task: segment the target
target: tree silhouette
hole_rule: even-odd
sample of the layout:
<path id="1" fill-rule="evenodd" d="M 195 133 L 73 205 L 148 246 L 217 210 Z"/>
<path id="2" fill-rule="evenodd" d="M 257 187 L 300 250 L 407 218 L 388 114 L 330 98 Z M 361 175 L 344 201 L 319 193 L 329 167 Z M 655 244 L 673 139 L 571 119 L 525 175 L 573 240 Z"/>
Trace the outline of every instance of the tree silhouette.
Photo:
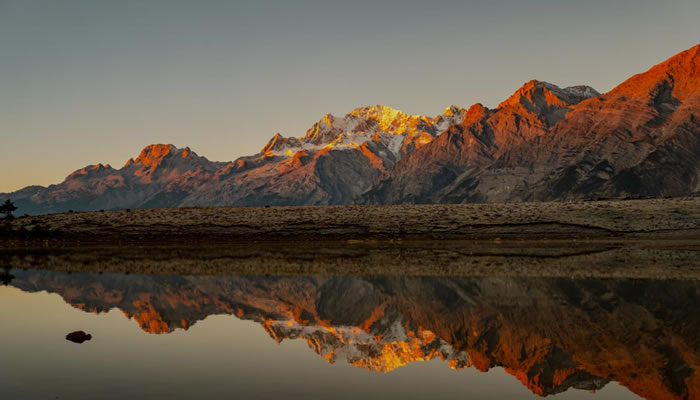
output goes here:
<path id="1" fill-rule="evenodd" d="M 0 284 L 1 284 L 5 286 L 9 285 L 11 281 L 16 277 L 10 273 L 10 268 L 4 266 L 0 272 Z"/>
<path id="2" fill-rule="evenodd" d="M 17 210 L 17 208 L 12 201 L 8 199 L 1 205 L 0 206 L 0 213 L 5 214 L 5 218 L 10 219 L 13 217 L 12 214 L 13 211 Z"/>

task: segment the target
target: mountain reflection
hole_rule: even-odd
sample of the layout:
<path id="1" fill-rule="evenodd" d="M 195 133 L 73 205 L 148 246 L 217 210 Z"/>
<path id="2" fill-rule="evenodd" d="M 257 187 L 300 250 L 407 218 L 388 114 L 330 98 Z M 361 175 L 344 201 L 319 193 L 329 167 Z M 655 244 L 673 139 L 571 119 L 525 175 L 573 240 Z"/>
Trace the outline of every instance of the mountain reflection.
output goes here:
<path id="1" fill-rule="evenodd" d="M 258 322 L 274 340 L 304 339 L 311 349 L 331 363 L 342 359 L 360 368 L 387 372 L 408 363 L 439 358 L 455 369 L 472 367 L 484 371 L 499 365 L 538 395 L 556 394 L 571 388 L 596 390 L 615 380 L 644 398 L 684 399 L 700 397 L 700 312 L 700 286 L 697 281 L 609 280 L 574 280 L 562 278 L 454 277 L 243 276 L 160 276 L 54 272 L 15 269 L 3 273 L 14 278 L 4 281 L 26 292 L 46 291 L 56 293 L 72 306 L 88 312 L 103 312 L 116 307 L 148 333 L 161 334 L 187 328 L 210 315 L 227 314 Z"/>

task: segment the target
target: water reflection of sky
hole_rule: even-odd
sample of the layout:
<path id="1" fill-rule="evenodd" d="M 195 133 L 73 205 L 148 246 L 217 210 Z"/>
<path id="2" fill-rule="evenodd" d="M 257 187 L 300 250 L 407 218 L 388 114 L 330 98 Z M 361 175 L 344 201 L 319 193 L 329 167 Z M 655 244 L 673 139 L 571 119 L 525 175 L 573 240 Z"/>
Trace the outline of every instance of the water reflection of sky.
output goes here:
<path id="1" fill-rule="evenodd" d="M 13 287 L 0 287 L 0 349 L 3 398 L 13 399 L 52 398 L 81 399 L 104 398 L 322 398 L 468 398 L 494 399 L 535 397 L 524 385 L 498 367 L 484 374 L 473 368 L 452 371 L 444 361 L 415 362 L 386 374 L 367 371 L 342 362 L 331 365 L 308 348 L 306 341 L 288 340 L 277 345 L 257 323 L 226 315 L 209 316 L 186 331 L 179 330 L 163 335 L 150 335 L 116 309 L 97 315 L 79 310 L 67 304 L 57 294 L 25 293 Z M 637 397 L 615 383 L 610 383 L 593 396 L 590 392 L 572 389 L 555 397 L 558 399 L 624 399 Z M 65 341 L 65 334 L 79 328 L 94 335 L 92 340 L 80 345 Z"/>

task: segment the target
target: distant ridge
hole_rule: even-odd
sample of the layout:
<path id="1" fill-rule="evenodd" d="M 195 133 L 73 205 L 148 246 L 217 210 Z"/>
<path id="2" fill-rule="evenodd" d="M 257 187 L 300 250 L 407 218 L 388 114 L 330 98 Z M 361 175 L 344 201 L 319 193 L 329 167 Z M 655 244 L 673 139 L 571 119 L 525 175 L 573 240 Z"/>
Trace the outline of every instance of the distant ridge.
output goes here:
<path id="1" fill-rule="evenodd" d="M 681 196 L 700 193 L 700 45 L 695 46 L 642 73 L 635 75 L 604 95 L 587 86 L 560 88 L 550 83 L 534 80 L 526 83 L 494 110 L 477 104 L 466 109 L 452 105 L 436 117 L 410 115 L 383 105 L 357 108 L 341 118 L 327 113 L 302 136 L 286 138 L 277 133 L 258 153 L 229 162 L 212 162 L 188 149 L 166 144 L 150 145 L 119 169 L 97 163 L 71 173 L 62 183 L 47 187 L 31 186 L 0 197 L 15 200 L 22 213 L 38 214 L 76 210 L 227 205 L 305 205 L 551 201 L 623 197 Z"/>

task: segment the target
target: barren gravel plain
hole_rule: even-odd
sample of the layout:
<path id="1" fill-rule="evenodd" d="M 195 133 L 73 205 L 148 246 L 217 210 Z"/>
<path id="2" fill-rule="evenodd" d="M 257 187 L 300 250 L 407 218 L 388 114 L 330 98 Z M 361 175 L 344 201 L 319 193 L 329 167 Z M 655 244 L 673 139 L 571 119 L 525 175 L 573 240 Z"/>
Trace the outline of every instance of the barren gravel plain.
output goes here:
<path id="1" fill-rule="evenodd" d="M 273 207 L 237 207 L 154 209 L 123 211 L 81 212 L 17 218 L 10 222 L 5 221 L 0 234 L 0 268 L 22 268 L 79 271 L 190 275 L 255 274 L 460 275 L 504 275 L 652 279 L 700 279 L 700 197 L 688 198 L 557 203 L 365 206 Z"/>
<path id="2" fill-rule="evenodd" d="M 141 241 L 232 242 L 347 240 L 416 240 L 439 239 L 506 240 L 619 239 L 673 239 L 694 240 L 700 238 L 700 197 L 613 201 L 487 204 L 365 206 L 243 207 L 144 209 L 126 211 L 78 212 L 18 218 L 1 226 L 0 246 L 7 247 L 26 240 L 118 242 Z"/>

